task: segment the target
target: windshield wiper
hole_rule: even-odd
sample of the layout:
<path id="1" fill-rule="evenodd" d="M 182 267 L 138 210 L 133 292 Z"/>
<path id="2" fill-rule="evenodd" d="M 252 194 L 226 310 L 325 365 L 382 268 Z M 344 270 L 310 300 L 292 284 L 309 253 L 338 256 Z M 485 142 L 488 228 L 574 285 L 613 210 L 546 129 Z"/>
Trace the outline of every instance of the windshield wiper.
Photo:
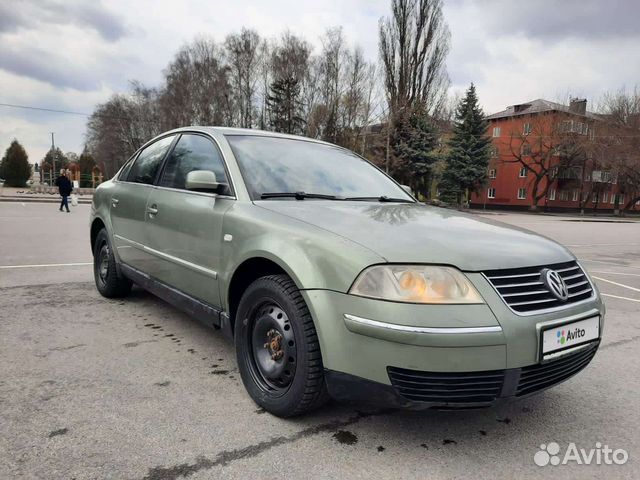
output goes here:
<path id="1" fill-rule="evenodd" d="M 297 200 L 303 200 L 307 198 L 314 199 L 341 200 L 343 198 L 339 198 L 334 195 L 330 195 L 309 193 L 301 191 L 297 192 L 277 192 L 261 193 L 261 199 L 282 198 L 294 198 Z"/>
<path id="2" fill-rule="evenodd" d="M 384 202 L 405 203 L 415 203 L 414 201 L 407 199 L 389 197 L 385 195 L 375 197 L 346 197 L 345 200 L 358 201 L 373 201 Z"/>

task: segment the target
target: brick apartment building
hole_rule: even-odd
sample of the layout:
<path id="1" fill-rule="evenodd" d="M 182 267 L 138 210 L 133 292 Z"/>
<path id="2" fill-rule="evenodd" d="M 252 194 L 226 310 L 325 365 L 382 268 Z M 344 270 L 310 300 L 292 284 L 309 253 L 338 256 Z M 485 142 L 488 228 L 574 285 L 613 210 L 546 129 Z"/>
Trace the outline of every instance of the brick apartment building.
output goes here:
<path id="1" fill-rule="evenodd" d="M 619 191 L 617 180 L 612 172 L 600 169 L 589 155 L 583 155 L 584 160 L 572 161 L 569 167 L 552 167 L 561 164 L 561 150 L 557 148 L 562 136 L 584 143 L 593 138 L 604 118 L 586 110 L 587 101 L 583 99 L 573 99 L 568 106 L 540 99 L 525 103 L 511 106 L 505 110 L 488 116 L 489 125 L 488 132 L 493 142 L 492 157 L 489 164 L 488 181 L 483 191 L 473 194 L 470 199 L 471 206 L 477 208 L 496 208 L 527 209 L 532 206 L 536 189 L 540 197 L 537 208 L 552 210 L 576 210 L 582 208 L 588 211 L 612 211 L 617 204 L 623 206 L 625 202 L 624 194 Z M 536 188 L 534 170 L 541 171 L 540 165 L 551 166 L 550 174 L 541 178 Z M 634 210 L 640 211 L 640 206 L 636 204 Z M 549 188 L 544 195 L 549 180 Z M 522 162 L 532 167 L 523 166 Z"/>

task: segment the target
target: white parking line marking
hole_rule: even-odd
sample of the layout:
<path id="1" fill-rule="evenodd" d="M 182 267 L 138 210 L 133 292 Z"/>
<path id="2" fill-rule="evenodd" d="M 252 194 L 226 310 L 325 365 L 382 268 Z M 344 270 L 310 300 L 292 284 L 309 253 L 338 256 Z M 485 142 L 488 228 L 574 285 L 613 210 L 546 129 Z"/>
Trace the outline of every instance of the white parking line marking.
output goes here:
<path id="1" fill-rule="evenodd" d="M 55 264 L 46 264 L 24 265 L 10 265 L 0 266 L 0 269 L 10 269 L 33 268 L 56 267 L 81 266 L 86 266 L 94 264 L 89 262 L 87 263 L 77 263 Z"/>
<path id="2" fill-rule="evenodd" d="M 604 274 L 615 275 L 632 276 L 636 276 L 640 277 L 640 274 L 632 273 L 615 272 L 607 271 L 593 271 L 593 270 L 589 272 L 591 273 Z"/>
<path id="3" fill-rule="evenodd" d="M 640 303 L 640 300 L 626 297 L 602 293 L 603 296 L 608 297 L 619 299 L 627 300 L 630 301 Z"/>
<path id="4" fill-rule="evenodd" d="M 565 246 L 574 248 L 579 247 L 592 247 L 613 246 L 636 246 L 640 245 L 640 243 L 602 243 L 598 244 L 566 244 Z"/>
<path id="5" fill-rule="evenodd" d="M 634 269 L 640 269 L 640 267 L 636 267 L 618 263 L 609 262 L 580 258 L 580 262 L 598 263 L 608 265 L 619 267 Z"/>
<path id="6" fill-rule="evenodd" d="M 609 280 L 600 277 L 594 276 L 592 277 L 595 278 L 595 279 L 609 283 L 618 286 L 629 289 L 635 291 L 640 292 L 640 289 L 623 284 Z"/>

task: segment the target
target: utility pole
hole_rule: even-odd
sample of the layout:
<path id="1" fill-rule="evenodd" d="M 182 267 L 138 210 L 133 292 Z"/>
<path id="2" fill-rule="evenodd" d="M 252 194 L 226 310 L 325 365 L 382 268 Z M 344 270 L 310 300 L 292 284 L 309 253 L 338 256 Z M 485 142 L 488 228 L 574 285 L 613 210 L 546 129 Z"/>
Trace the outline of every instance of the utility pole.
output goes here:
<path id="1" fill-rule="evenodd" d="M 54 133 L 56 132 L 50 132 L 51 134 L 51 139 L 52 162 L 52 167 L 50 175 L 50 183 L 54 182 L 53 181 L 52 178 L 54 174 L 55 171 L 56 173 L 56 164 L 55 166 L 56 154 L 54 140 Z"/>

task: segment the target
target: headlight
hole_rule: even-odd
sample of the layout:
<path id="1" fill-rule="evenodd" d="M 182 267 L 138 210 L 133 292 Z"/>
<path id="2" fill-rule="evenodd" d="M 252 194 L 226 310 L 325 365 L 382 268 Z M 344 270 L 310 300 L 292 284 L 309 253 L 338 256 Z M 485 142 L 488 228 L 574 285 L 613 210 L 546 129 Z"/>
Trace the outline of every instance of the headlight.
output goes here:
<path id="1" fill-rule="evenodd" d="M 459 270 L 450 267 L 411 265 L 380 265 L 367 268 L 358 277 L 348 293 L 360 296 L 401 302 L 433 304 L 479 304 L 484 302 L 479 293 L 469 281 Z"/>

